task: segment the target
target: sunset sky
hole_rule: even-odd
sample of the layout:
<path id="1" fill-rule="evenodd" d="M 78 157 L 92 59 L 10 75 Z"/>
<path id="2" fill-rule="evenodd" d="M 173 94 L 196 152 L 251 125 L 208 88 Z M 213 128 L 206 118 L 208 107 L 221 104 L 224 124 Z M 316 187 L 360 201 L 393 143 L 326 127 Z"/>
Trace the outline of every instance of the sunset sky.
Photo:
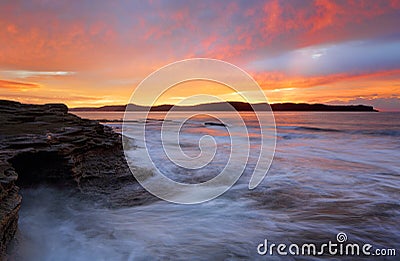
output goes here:
<path id="1" fill-rule="evenodd" d="M 134 88 L 148 75 L 162 66 L 183 59 L 199 57 L 220 59 L 237 65 L 252 75 L 263 89 L 270 102 L 299 102 L 341 104 L 370 104 L 381 110 L 400 111 L 400 1 L 330 1 L 326 0 L 304 1 L 109 1 L 6 1 L 0 2 L 0 99 L 8 99 L 31 103 L 64 102 L 70 107 L 95 106 L 127 103 Z M 164 102 L 173 102 L 180 94 L 186 94 L 182 85 L 182 91 L 177 90 Z"/>

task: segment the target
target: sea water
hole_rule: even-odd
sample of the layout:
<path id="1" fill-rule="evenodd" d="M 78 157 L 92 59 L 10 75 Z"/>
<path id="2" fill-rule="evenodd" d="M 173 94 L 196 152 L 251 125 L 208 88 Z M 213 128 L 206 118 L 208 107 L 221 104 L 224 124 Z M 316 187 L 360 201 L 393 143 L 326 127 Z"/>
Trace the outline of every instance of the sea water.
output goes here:
<path id="1" fill-rule="evenodd" d="M 198 205 L 182 205 L 160 201 L 148 205 L 110 209 L 102 208 L 81 200 L 71 193 L 57 188 L 41 187 L 22 190 L 23 200 L 19 222 L 18 243 L 12 256 L 17 260 L 212 260 L 266 259 L 257 253 L 257 246 L 265 240 L 276 243 L 322 243 L 330 240 L 335 241 L 339 232 L 345 232 L 349 242 L 369 243 L 375 248 L 400 248 L 400 113 L 376 113 L 279 112 L 275 112 L 277 144 L 271 168 L 262 183 L 254 190 L 248 190 L 248 180 L 255 163 L 260 140 L 260 127 L 251 113 L 241 113 L 248 126 L 252 151 L 244 174 L 230 190 L 216 199 Z M 161 164 L 167 176 L 177 181 L 190 183 L 203 182 L 217 175 L 229 157 L 229 136 L 226 129 L 234 126 L 204 125 L 210 118 L 198 117 L 188 122 L 182 130 L 181 145 L 187 154 L 192 156 L 199 152 L 198 142 L 201 135 L 212 135 L 218 145 L 218 151 L 212 163 L 203 170 L 187 171 L 169 163 Z M 148 132 L 154 132 L 154 138 L 148 145 L 155 162 L 166 162 L 161 147 L 150 143 L 158 141 L 158 136 L 162 123 L 163 113 L 155 113 L 149 122 Z M 144 144 L 137 143 L 127 154 L 139 167 L 152 168 L 139 158 L 146 152 Z M 112 112 L 102 113 L 82 112 L 78 116 L 94 119 L 111 120 L 121 120 L 124 113 Z M 121 129 L 121 122 L 108 123 L 118 133 Z M 181 112 L 175 116 L 177 120 L 186 114 Z M 276 254 L 269 259 L 279 259 L 283 257 Z M 244 135 L 233 131 L 229 135 Z M 129 122 L 134 130 L 136 122 Z M 138 121 L 143 119 L 139 112 Z M 284 257 L 288 260 L 296 257 Z"/>

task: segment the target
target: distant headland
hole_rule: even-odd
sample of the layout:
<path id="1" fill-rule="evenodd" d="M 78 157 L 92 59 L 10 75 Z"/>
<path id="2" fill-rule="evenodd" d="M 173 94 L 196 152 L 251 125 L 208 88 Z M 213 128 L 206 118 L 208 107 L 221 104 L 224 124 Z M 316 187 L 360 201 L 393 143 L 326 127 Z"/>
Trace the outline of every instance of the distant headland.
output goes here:
<path id="1" fill-rule="evenodd" d="M 334 105 L 318 104 L 296 103 L 276 103 L 270 105 L 273 111 L 309 111 L 332 112 L 379 112 L 374 107 L 363 105 Z M 86 107 L 70 108 L 69 111 L 125 111 L 127 107 L 132 111 L 148 111 L 149 109 L 152 111 L 169 111 L 174 105 L 160 105 L 151 107 L 132 104 L 126 105 L 114 105 L 98 107 Z M 211 103 L 188 106 L 175 106 L 173 110 L 184 111 L 229 111 L 227 104 L 223 102 Z M 228 102 L 236 111 L 251 111 L 264 108 L 265 104 L 260 103 L 256 104 L 252 104 L 241 102 Z"/>

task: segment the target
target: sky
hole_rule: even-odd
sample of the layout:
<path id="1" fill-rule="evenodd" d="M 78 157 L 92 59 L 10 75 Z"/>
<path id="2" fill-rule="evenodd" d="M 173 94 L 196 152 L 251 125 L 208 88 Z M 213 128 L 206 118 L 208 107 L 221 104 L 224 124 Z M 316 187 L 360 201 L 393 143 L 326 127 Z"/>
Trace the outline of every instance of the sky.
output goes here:
<path id="1" fill-rule="evenodd" d="M 333 1 L 329 0 L 257 1 L 111 1 L 105 0 L 59 1 L 39 0 L 30 1 L 6 0 L 0 2 L 0 99 L 8 99 L 28 103 L 43 103 L 62 102 L 71 107 L 96 106 L 127 103 L 134 89 L 147 76 L 161 67 L 176 61 L 196 57 L 220 59 L 238 66 L 247 72 L 258 82 L 271 103 L 282 102 L 298 102 L 340 104 L 368 104 L 385 111 L 400 111 L 400 0 L 383 1 Z M 178 86 L 162 102 L 174 103 L 182 96 L 189 95 L 188 86 Z M 205 86 L 204 90 L 212 89 L 216 94 L 224 95 L 223 86 Z"/>

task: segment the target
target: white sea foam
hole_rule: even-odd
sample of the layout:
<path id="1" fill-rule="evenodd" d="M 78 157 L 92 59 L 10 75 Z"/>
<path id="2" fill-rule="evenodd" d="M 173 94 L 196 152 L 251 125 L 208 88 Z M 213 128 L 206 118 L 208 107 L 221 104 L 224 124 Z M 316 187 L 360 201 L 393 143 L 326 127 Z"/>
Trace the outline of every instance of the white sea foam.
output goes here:
<path id="1" fill-rule="evenodd" d="M 105 209 L 85 203 L 69 193 L 51 188 L 23 189 L 23 204 L 20 215 L 19 243 L 13 255 L 19 260 L 109 260 L 188 259 L 258 259 L 256 246 L 266 238 L 275 242 L 324 242 L 334 239 L 338 231 L 344 231 L 352 241 L 370 243 L 377 247 L 399 248 L 400 244 L 400 160 L 400 141 L 389 135 L 374 135 L 383 131 L 395 133 L 400 130 L 400 115 L 381 113 L 374 114 L 316 113 L 276 113 L 279 138 L 276 154 L 269 174 L 259 187 L 252 191 L 247 190 L 250 170 L 256 162 L 250 161 L 244 175 L 234 187 L 222 196 L 209 202 L 191 206 L 174 204 L 161 201 L 144 206 L 115 209 Z M 198 122 L 193 122 L 189 131 L 183 135 L 183 142 L 188 153 L 195 153 L 198 149 L 197 137 L 205 130 L 214 132 L 217 141 L 221 144 L 227 141 L 220 126 L 203 126 Z M 173 179 L 189 182 L 210 179 L 217 171 L 210 168 L 189 173 L 165 163 L 164 168 Z M 142 164 L 143 144 L 135 144 L 129 154 L 137 165 Z M 226 160 L 224 151 L 228 147 L 221 146 L 213 166 L 218 169 Z M 254 134 L 251 139 L 252 145 L 257 148 L 257 128 L 248 131 Z M 162 161 L 161 148 L 154 146 L 151 151 Z M 368 130 L 369 135 L 358 130 Z M 331 128 L 338 131 L 323 131 Z"/>

